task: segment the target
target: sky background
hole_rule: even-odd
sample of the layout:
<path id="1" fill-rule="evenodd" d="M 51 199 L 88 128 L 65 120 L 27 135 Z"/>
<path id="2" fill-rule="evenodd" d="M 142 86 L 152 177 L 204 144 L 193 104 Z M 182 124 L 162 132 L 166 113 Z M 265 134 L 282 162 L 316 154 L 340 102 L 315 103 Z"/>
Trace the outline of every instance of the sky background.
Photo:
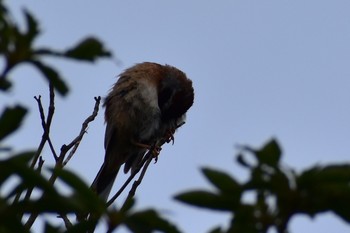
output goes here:
<path id="1" fill-rule="evenodd" d="M 350 151 L 350 112 L 349 108 L 350 92 L 350 0 L 327 0 L 293 1 L 279 0 L 257 1 L 246 0 L 198 1 L 163 1 L 159 0 L 137 1 L 86 1 L 82 0 L 42 1 L 16 0 L 7 2 L 17 21 L 23 23 L 22 8 L 28 8 L 41 23 L 42 34 L 35 44 L 64 50 L 86 36 L 95 36 L 101 39 L 117 58 L 113 60 L 101 60 L 94 65 L 47 58 L 47 62 L 58 68 L 72 90 L 66 98 L 57 97 L 55 114 L 51 134 L 57 150 L 77 135 L 84 120 L 92 111 L 94 104 L 93 96 L 105 96 L 116 80 L 117 75 L 126 68 L 143 61 L 150 61 L 172 65 L 184 71 L 193 82 L 195 93 L 195 104 L 188 112 L 187 123 L 175 134 L 175 145 L 165 145 L 157 164 L 152 164 L 137 193 L 137 209 L 155 207 L 175 223 L 185 232 L 206 232 L 216 225 L 228 225 L 228 215 L 187 206 L 171 199 L 175 194 L 189 189 L 210 187 L 200 172 L 200 167 L 206 166 L 223 169 L 243 181 L 248 174 L 235 164 L 236 145 L 247 144 L 258 148 L 271 138 L 275 136 L 283 148 L 283 165 L 301 170 L 317 164 L 348 162 Z M 34 95 L 42 95 L 43 102 L 47 105 L 48 95 L 47 84 L 38 72 L 27 66 L 21 66 L 12 73 L 15 84 L 10 94 L 1 95 L 1 102 L 14 104 L 18 102 L 29 106 L 31 110 L 22 130 L 8 140 L 8 144 L 20 149 L 36 148 L 41 138 L 41 126 Z M 88 183 L 92 182 L 103 160 L 104 154 L 103 142 L 104 134 L 103 109 L 96 120 L 90 124 L 88 132 L 68 167 L 78 173 Z M 316 232 L 320 233 L 337 232 L 348 232 L 350 227 L 329 212 L 312 219 L 302 216 L 291 219 L 290 228 L 292 233 Z M 47 165 L 53 162 L 48 149 L 44 153 Z"/>

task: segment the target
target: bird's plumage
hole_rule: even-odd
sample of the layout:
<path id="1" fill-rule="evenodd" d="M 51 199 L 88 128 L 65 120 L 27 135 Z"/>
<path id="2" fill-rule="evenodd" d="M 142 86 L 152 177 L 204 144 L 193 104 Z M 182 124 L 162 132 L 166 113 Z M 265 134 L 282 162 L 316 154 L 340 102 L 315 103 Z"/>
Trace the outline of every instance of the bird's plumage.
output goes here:
<path id="1" fill-rule="evenodd" d="M 169 132 L 173 132 L 179 124 L 184 121 L 187 110 L 192 106 L 194 98 L 194 93 L 191 80 L 189 80 L 183 72 L 174 67 L 167 65 L 162 65 L 155 63 L 145 62 L 136 65 L 126 70 L 120 75 L 118 80 L 106 98 L 104 105 L 106 109 L 105 112 L 106 130 L 105 135 L 105 160 L 91 187 L 104 199 L 107 199 L 116 176 L 122 164 L 124 164 L 124 173 L 135 169 L 142 159 L 147 149 L 139 144 L 150 145 L 162 142 L 169 136 Z"/>

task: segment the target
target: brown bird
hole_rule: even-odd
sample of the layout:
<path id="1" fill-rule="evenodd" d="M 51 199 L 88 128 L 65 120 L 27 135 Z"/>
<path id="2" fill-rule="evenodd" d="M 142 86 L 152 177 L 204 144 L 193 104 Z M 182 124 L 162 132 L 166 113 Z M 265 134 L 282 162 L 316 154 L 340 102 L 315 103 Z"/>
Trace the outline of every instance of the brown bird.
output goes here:
<path id="1" fill-rule="evenodd" d="M 132 171 L 138 166 L 146 152 L 151 146 L 155 144 L 159 146 L 166 141 L 173 140 L 173 134 L 178 125 L 184 123 L 186 111 L 192 106 L 194 98 L 194 91 L 192 85 L 192 81 L 188 79 L 184 73 L 177 68 L 167 65 L 162 65 L 155 63 L 145 62 L 136 65 L 128 69 L 121 73 L 118 80 L 106 98 L 104 105 L 106 126 L 105 137 L 105 155 L 104 162 L 92 184 L 92 188 L 102 199 L 107 200 L 109 194 L 120 167 L 124 164 L 124 172 L 126 173 L 131 169 Z"/>

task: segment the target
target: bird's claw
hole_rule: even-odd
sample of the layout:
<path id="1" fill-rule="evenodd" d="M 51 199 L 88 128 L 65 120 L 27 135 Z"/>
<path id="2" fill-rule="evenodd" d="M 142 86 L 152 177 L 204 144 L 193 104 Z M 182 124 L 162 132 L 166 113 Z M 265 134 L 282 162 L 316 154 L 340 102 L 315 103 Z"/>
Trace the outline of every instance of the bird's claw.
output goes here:
<path id="1" fill-rule="evenodd" d="M 157 163 L 158 159 L 158 157 L 162 148 L 158 146 L 155 146 L 152 151 L 152 155 L 155 160 L 154 164 L 155 163 Z"/>
<path id="2" fill-rule="evenodd" d="M 169 129 L 166 133 L 164 138 L 166 143 L 168 143 L 172 142 L 172 145 L 174 145 L 174 141 L 175 139 L 174 137 L 175 129 Z"/>
<path id="3" fill-rule="evenodd" d="M 151 152 L 153 158 L 155 159 L 155 164 L 158 160 L 158 157 L 160 153 L 162 148 L 161 147 L 156 145 L 154 146 L 153 146 L 146 144 L 135 142 L 133 142 L 133 144 L 139 147 L 144 148 L 150 151 L 150 154 Z"/>

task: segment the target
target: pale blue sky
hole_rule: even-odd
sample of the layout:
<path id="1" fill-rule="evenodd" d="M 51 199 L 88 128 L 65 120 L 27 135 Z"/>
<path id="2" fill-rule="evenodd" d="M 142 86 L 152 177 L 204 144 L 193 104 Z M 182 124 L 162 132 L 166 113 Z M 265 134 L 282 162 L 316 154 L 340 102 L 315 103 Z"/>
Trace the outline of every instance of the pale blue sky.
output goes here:
<path id="1" fill-rule="evenodd" d="M 228 224 L 225 215 L 183 205 L 172 200 L 173 195 L 190 188 L 210 187 L 198 170 L 203 165 L 226 170 L 243 180 L 247 174 L 233 162 L 237 144 L 261 145 L 272 137 L 277 137 L 284 151 L 283 163 L 299 170 L 318 164 L 333 162 L 348 162 L 350 151 L 350 112 L 349 108 L 350 92 L 350 2 L 345 0 L 328 1 L 324 0 L 300 1 L 273 0 L 263 1 L 230 0 L 214 1 L 163 1 L 159 0 L 143 1 L 38 1 L 18 0 L 8 2 L 17 19 L 22 20 L 20 9 L 25 6 L 40 20 L 43 34 L 36 44 L 65 48 L 87 35 L 98 36 L 114 53 L 119 62 L 101 61 L 94 65 L 51 59 L 47 61 L 59 68 L 72 89 L 68 97 L 57 100 L 52 136 L 57 148 L 75 137 L 83 120 L 92 110 L 95 96 L 105 96 L 121 71 L 137 62 L 148 61 L 171 64 L 181 69 L 193 80 L 196 95 L 194 107 L 189 110 L 187 124 L 176 133 L 175 146 L 165 145 L 157 164 L 151 166 L 137 194 L 138 208 L 155 207 L 159 209 L 185 232 L 205 232 L 217 225 Z M 41 138 L 41 127 L 33 96 L 40 94 L 47 100 L 47 86 L 38 73 L 25 66 L 12 73 L 16 82 L 15 88 L 6 101 L 14 103 L 18 101 L 32 107 L 24 129 L 7 142 L 18 147 L 18 140 L 22 140 L 20 148 L 34 148 Z M 76 155 L 68 165 L 90 184 L 101 165 L 104 154 L 103 146 L 104 124 L 101 110 L 99 117 L 91 125 Z M 290 228 L 293 233 L 322 232 L 348 232 L 350 228 L 330 214 L 325 214 L 311 220 L 302 216 L 292 220 Z M 46 162 L 51 160 L 48 149 Z"/>

